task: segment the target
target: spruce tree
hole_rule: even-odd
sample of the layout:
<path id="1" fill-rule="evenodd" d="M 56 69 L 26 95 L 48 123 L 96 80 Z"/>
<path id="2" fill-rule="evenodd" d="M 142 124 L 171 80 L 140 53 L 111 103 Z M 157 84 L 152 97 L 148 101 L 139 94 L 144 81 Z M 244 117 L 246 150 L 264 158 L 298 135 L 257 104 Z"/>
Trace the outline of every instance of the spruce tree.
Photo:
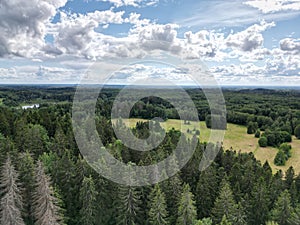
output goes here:
<path id="1" fill-rule="evenodd" d="M 237 206 L 234 200 L 232 191 L 231 190 L 230 185 L 225 177 L 221 183 L 221 189 L 218 197 L 215 202 L 214 207 L 212 210 L 212 217 L 214 222 L 216 223 L 220 223 L 224 215 L 225 215 L 227 219 L 231 222 L 233 222 L 234 215 L 236 214 Z"/>
<path id="2" fill-rule="evenodd" d="M 155 186 L 150 194 L 149 199 L 150 197 L 150 202 L 149 219 L 149 224 L 152 225 L 164 225 L 168 224 L 168 219 L 167 221 L 168 213 L 166 208 L 166 204 L 165 195 L 161 190 L 158 184 Z"/>
<path id="3" fill-rule="evenodd" d="M 1 178 L 0 183 L 1 192 L 0 193 L 2 197 L 1 199 L 0 206 L 1 213 L 0 214 L 0 225 L 25 225 L 21 215 L 22 203 L 22 198 L 19 186 L 18 179 L 18 173 L 12 163 L 10 157 L 8 157 L 2 168 Z"/>
<path id="4" fill-rule="evenodd" d="M 274 221 L 281 225 L 289 225 L 289 221 L 291 218 L 291 217 L 293 210 L 291 203 L 290 195 L 287 189 L 283 192 L 282 192 L 275 203 L 275 205 L 272 211 L 271 212 L 271 216 Z"/>
<path id="5" fill-rule="evenodd" d="M 32 205 L 33 204 L 32 200 L 35 181 L 34 178 L 34 172 L 35 168 L 34 161 L 32 157 L 28 151 L 27 152 L 20 155 L 19 167 L 20 175 L 20 179 L 23 185 L 24 191 L 23 190 L 24 204 L 24 213 L 25 211 L 24 219 L 26 223 L 27 224 L 32 225 L 34 222 L 33 212 Z"/>
<path id="6" fill-rule="evenodd" d="M 269 195 L 267 186 L 265 181 L 261 176 L 255 185 L 249 197 L 250 208 L 246 211 L 248 211 L 248 217 L 251 224 L 264 224 L 268 216 L 268 214 L 270 203 Z"/>
<path id="7" fill-rule="evenodd" d="M 141 196 L 141 194 L 138 188 L 130 186 L 120 186 L 118 191 L 118 195 L 117 204 L 115 208 L 117 211 L 117 224 L 120 225 L 127 225 L 138 224 L 139 220 L 140 207 L 141 201 L 140 202 Z"/>
<path id="8" fill-rule="evenodd" d="M 98 192 L 96 191 L 94 182 L 92 177 L 88 177 L 84 177 L 80 191 L 80 198 L 81 206 L 80 213 L 81 221 L 81 225 L 92 225 L 96 224 L 97 204 L 97 198 Z"/>
<path id="9" fill-rule="evenodd" d="M 195 223 L 197 219 L 197 213 L 195 205 L 194 197 L 190 189 L 190 185 L 186 184 L 183 189 L 183 190 L 179 204 L 178 211 L 177 225 L 191 225 Z"/>
<path id="10" fill-rule="evenodd" d="M 222 219 L 219 225 L 232 225 L 232 223 L 227 220 L 226 216 L 225 214 L 222 218 Z"/>
<path id="11" fill-rule="evenodd" d="M 60 225 L 64 224 L 63 219 L 62 210 L 59 205 L 60 201 L 56 196 L 51 184 L 50 178 L 45 173 L 42 163 L 38 160 L 35 173 L 36 185 L 36 189 L 34 195 L 34 215 L 36 219 L 35 225 Z"/>
<path id="12" fill-rule="evenodd" d="M 210 214 L 212 208 L 213 208 L 217 193 L 218 189 L 218 180 L 216 170 L 214 166 L 211 166 L 208 168 L 200 174 L 196 189 L 195 196 L 197 209 L 197 213 L 199 218 L 208 217 Z"/>

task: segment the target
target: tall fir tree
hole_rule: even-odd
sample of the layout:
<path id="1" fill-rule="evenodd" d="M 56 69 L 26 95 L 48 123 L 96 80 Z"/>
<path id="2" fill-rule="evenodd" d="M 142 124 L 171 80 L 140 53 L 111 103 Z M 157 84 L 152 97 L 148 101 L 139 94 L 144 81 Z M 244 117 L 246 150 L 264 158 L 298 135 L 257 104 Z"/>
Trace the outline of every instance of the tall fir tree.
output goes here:
<path id="1" fill-rule="evenodd" d="M 22 203 L 22 198 L 19 186 L 18 177 L 18 173 L 15 169 L 9 156 L 8 157 L 2 168 L 1 178 L 0 183 L 1 192 L 0 193 L 2 197 L 1 199 L 0 206 L 1 213 L 0 214 L 0 225 L 25 225 L 21 215 Z"/>
<path id="2" fill-rule="evenodd" d="M 212 210 L 212 217 L 214 222 L 216 223 L 220 223 L 224 215 L 225 215 L 227 219 L 231 222 L 233 222 L 234 215 L 236 214 L 237 206 L 234 200 L 233 194 L 231 190 L 229 182 L 228 182 L 226 176 L 221 183 L 221 187 L 219 195 L 215 202 L 214 207 Z"/>
<path id="3" fill-rule="evenodd" d="M 80 208 L 81 225 L 94 225 L 96 224 L 97 206 L 97 198 L 98 192 L 96 191 L 94 182 L 92 177 L 91 176 L 89 177 L 84 177 L 80 191 L 80 195 L 81 209 Z"/>
<path id="4" fill-rule="evenodd" d="M 33 204 L 34 211 L 34 215 L 36 219 L 35 225 L 63 225 L 64 223 L 63 217 L 62 210 L 59 205 L 61 201 L 55 195 L 55 193 L 51 185 L 50 177 L 46 176 L 42 163 L 38 160 L 35 173 L 36 185 L 36 189 L 34 195 L 34 206 Z"/>
<path id="5" fill-rule="evenodd" d="M 200 174 L 196 189 L 195 196 L 198 217 L 201 218 L 208 217 L 210 214 L 212 208 L 213 208 L 214 204 L 218 191 L 218 179 L 216 171 L 215 166 L 212 165 L 204 171 L 200 173 Z"/>
<path id="6" fill-rule="evenodd" d="M 289 193 L 288 190 L 286 190 L 282 192 L 275 203 L 275 205 L 272 211 L 271 212 L 271 218 L 280 225 L 290 225 L 289 221 L 291 218 L 291 214 L 292 216 L 293 209 L 291 205 L 291 198 Z"/>
<path id="7" fill-rule="evenodd" d="M 140 219 L 139 217 L 141 200 L 141 194 L 138 188 L 130 186 L 120 186 L 118 192 L 118 198 L 116 203 L 115 208 L 117 212 L 117 225 L 126 225 L 139 224 Z"/>
<path id="8" fill-rule="evenodd" d="M 29 225 L 33 225 L 34 223 L 34 219 L 32 206 L 33 202 L 32 200 L 35 181 L 34 178 L 34 174 L 35 166 L 34 161 L 30 153 L 28 151 L 25 153 L 20 154 L 20 158 L 18 167 L 20 172 L 20 179 L 23 185 L 24 209 L 24 218 L 25 222 Z"/>
<path id="9" fill-rule="evenodd" d="M 194 196 L 192 193 L 188 184 L 185 184 L 183 190 L 179 204 L 178 211 L 178 216 L 176 224 L 179 225 L 191 225 L 195 223 L 197 219 L 197 213 L 195 205 Z"/>
<path id="10" fill-rule="evenodd" d="M 159 185 L 157 184 L 156 184 L 151 192 L 149 196 L 150 203 L 149 208 L 150 208 L 148 216 L 149 218 L 149 224 L 152 225 L 165 225 L 169 224 L 168 221 L 168 213 L 166 208 L 167 208 L 166 204 L 165 195 L 161 190 Z"/>

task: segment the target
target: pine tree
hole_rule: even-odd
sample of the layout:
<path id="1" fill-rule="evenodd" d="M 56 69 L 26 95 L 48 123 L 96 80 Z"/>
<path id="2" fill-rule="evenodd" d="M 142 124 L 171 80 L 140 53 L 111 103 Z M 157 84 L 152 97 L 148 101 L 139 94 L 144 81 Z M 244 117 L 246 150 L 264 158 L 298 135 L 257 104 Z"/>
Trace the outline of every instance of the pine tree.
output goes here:
<path id="1" fill-rule="evenodd" d="M 97 201 L 96 203 L 97 199 L 98 192 L 96 191 L 94 182 L 92 176 L 88 177 L 90 178 L 84 177 L 80 191 L 80 195 L 81 209 L 80 208 L 81 224 L 84 225 L 92 225 L 96 224 L 96 220 L 97 208 L 96 209 Z"/>
<path id="2" fill-rule="evenodd" d="M 212 208 L 213 208 L 217 193 L 218 189 L 218 180 L 216 170 L 214 166 L 211 166 L 208 168 L 200 174 L 196 189 L 195 196 L 197 209 L 197 213 L 199 218 L 208 217 L 210 214 Z"/>
<path id="3" fill-rule="evenodd" d="M 1 194 L 2 198 L 0 204 L 0 211 L 1 209 L 0 218 L 0 225 L 25 225 L 21 215 L 22 199 L 19 187 L 18 178 L 18 174 L 13 165 L 11 161 L 10 157 L 8 157 L 2 168 L 1 179 Z"/>
<path id="4" fill-rule="evenodd" d="M 168 213 L 166 209 L 166 204 L 165 195 L 161 190 L 158 184 L 156 184 L 149 196 L 150 202 L 149 220 L 149 224 L 152 225 L 164 225 L 168 224 L 168 223 L 167 219 Z"/>
<path id="5" fill-rule="evenodd" d="M 221 183 L 221 189 L 218 197 L 215 202 L 214 208 L 212 210 L 212 217 L 214 222 L 216 223 L 220 223 L 224 215 L 227 217 L 230 222 L 233 222 L 233 219 L 237 209 L 237 206 L 234 200 L 232 191 L 231 190 L 230 185 L 227 180 L 225 177 Z"/>
<path id="6" fill-rule="evenodd" d="M 268 221 L 267 220 L 266 225 L 279 225 L 279 224 L 273 221 Z"/>
<path id="7" fill-rule="evenodd" d="M 60 201 L 55 195 L 55 193 L 51 185 L 50 178 L 45 173 L 42 163 L 38 160 L 35 173 L 36 183 L 37 186 L 34 195 L 34 215 L 36 219 L 35 225 L 60 225 L 64 224 L 63 219 L 62 210 L 59 205 Z"/>
<path id="8" fill-rule="evenodd" d="M 298 208 L 297 206 L 293 212 L 292 211 L 291 218 L 289 220 L 290 225 L 299 225 L 300 223 L 300 206 L 298 206 Z"/>
<path id="9" fill-rule="evenodd" d="M 178 207 L 181 196 L 182 190 L 183 190 L 181 178 L 180 178 L 179 174 L 177 174 L 172 177 L 162 182 L 162 189 L 165 194 L 166 194 L 167 210 L 169 213 L 169 223 L 171 224 L 175 224 L 176 222 L 178 210 Z"/>
<path id="10" fill-rule="evenodd" d="M 226 216 L 225 214 L 222 218 L 222 219 L 219 225 L 232 225 L 232 223 L 227 220 Z"/>
<path id="11" fill-rule="evenodd" d="M 139 190 L 135 187 L 129 186 L 120 186 L 118 192 L 118 197 L 117 204 L 115 207 L 117 211 L 117 224 L 120 225 L 128 225 L 137 224 L 139 220 L 140 204 L 141 194 Z"/>
<path id="12" fill-rule="evenodd" d="M 290 194 L 289 194 L 288 190 L 283 191 L 275 203 L 274 209 L 271 212 L 271 216 L 274 221 L 279 223 L 281 225 L 289 225 L 289 221 L 291 217 L 291 215 L 293 211 L 291 204 Z"/>
<path id="13" fill-rule="evenodd" d="M 178 212 L 177 225 L 191 225 L 195 223 L 197 218 L 197 213 L 195 205 L 194 197 L 192 193 L 191 194 L 190 186 L 187 184 L 186 184 L 183 189 L 183 194 L 182 192 L 181 198 L 179 203 Z"/>
<path id="14" fill-rule="evenodd" d="M 249 197 L 250 208 L 248 210 L 248 217 L 251 224 L 264 224 L 268 216 L 269 207 L 270 203 L 269 195 L 266 183 L 262 177 L 260 177 L 256 184 L 255 184 L 250 196 Z"/>
<path id="15" fill-rule="evenodd" d="M 196 225 L 212 225 L 213 223 L 211 219 L 212 218 L 203 218 L 202 220 L 198 220 L 195 224 Z"/>
<path id="16" fill-rule="evenodd" d="M 34 161 L 29 152 L 28 151 L 25 153 L 21 154 L 19 163 L 20 179 L 23 185 L 24 189 L 23 195 L 24 197 L 24 206 L 25 214 L 24 216 L 26 224 L 32 225 L 34 222 L 34 220 L 32 208 L 32 200 L 35 181 L 34 180 L 34 172 L 35 168 Z"/>

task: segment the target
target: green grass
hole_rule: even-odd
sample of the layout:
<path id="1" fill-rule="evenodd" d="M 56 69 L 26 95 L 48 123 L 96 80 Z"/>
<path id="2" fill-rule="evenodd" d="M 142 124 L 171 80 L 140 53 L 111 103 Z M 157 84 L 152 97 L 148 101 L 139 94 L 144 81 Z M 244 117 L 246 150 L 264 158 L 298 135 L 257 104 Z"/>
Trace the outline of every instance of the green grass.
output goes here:
<path id="1" fill-rule="evenodd" d="M 286 171 L 292 165 L 297 173 L 300 173 L 300 141 L 293 137 L 292 148 L 292 156 L 287 162 L 285 166 L 276 166 L 273 162 L 275 157 L 277 153 L 277 149 L 271 147 L 263 148 L 259 147 L 258 143 L 258 139 L 254 137 L 254 134 L 252 135 L 247 134 L 247 127 L 233 124 L 227 124 L 227 131 L 226 129 L 223 145 L 225 149 L 232 149 L 237 151 L 246 152 L 253 152 L 256 158 L 261 161 L 262 165 L 266 161 L 268 161 L 272 168 L 274 173 L 279 170 Z M 189 136 L 193 134 L 187 134 L 188 129 L 192 130 L 197 126 L 196 122 L 193 122 L 189 125 L 183 123 L 183 121 L 170 119 L 165 122 L 162 122 L 161 125 L 164 129 L 169 130 L 173 128 L 180 130 L 182 129 L 183 132 Z M 200 124 L 200 141 L 208 141 L 210 134 L 210 129 L 206 128 L 205 122 L 201 121 Z M 123 121 L 130 127 L 134 127 L 138 121 L 147 121 L 142 119 L 131 119 Z"/>

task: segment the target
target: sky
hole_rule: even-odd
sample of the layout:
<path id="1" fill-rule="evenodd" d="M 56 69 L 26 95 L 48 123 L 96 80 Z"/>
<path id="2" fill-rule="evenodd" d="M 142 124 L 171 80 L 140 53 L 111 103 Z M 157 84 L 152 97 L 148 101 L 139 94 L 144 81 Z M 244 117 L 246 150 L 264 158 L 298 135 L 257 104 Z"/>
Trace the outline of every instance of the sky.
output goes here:
<path id="1" fill-rule="evenodd" d="M 186 78 L 186 74 L 175 67 L 167 67 L 160 64 L 143 63 L 144 59 L 149 58 L 168 63 L 172 61 L 173 57 L 183 60 L 196 60 L 204 65 L 207 70 L 216 80 L 221 85 L 299 86 L 300 77 L 300 0 L 138 0 L 0 0 L 0 84 L 76 84 L 99 62 L 116 62 L 125 65 L 133 60 L 139 60 L 135 65 L 116 72 L 113 77 L 115 83 L 126 84 L 139 79 L 138 77 L 146 78 L 152 76 L 177 80 L 183 83 Z"/>

